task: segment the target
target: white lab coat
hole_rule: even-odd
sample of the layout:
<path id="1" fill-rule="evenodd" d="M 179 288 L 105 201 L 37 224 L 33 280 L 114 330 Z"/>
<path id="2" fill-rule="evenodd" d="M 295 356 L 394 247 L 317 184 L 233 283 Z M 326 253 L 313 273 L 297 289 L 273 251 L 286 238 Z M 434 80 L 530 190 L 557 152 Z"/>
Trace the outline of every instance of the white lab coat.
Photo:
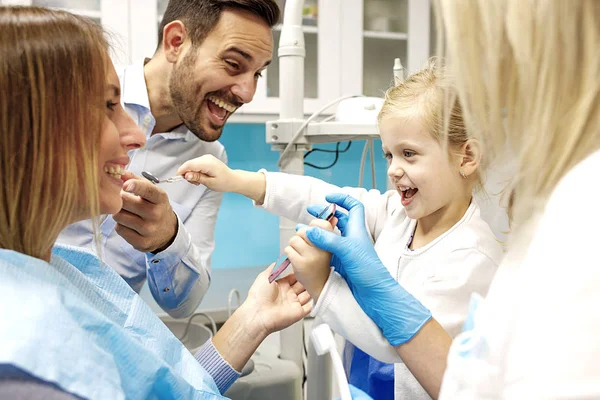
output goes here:
<path id="1" fill-rule="evenodd" d="M 452 336 L 458 334 L 467 315 L 470 296 L 473 292 L 485 295 L 502 257 L 502 249 L 489 227 L 481 218 L 477 204 L 474 200 L 462 219 L 448 231 L 426 246 L 412 251 L 406 247 L 417 222 L 408 218 L 400 202 L 400 195 L 394 191 L 383 193 L 356 188 L 341 188 L 310 177 L 264 172 L 266 176 L 266 193 L 263 207 L 268 211 L 296 221 L 307 223 L 314 218 L 305 211 L 307 205 L 313 203 L 325 203 L 325 194 L 339 192 L 348 193 L 361 201 L 365 207 L 367 229 L 374 241 L 376 251 L 391 274 L 412 294 L 431 310 L 432 314 Z M 359 306 L 343 278 L 333 271 L 314 308 L 313 315 L 319 316 L 336 332 L 370 355 L 384 362 L 395 363 L 395 398 L 429 399 L 428 395 L 404 365 L 394 349 L 383 336 L 381 331 Z"/>
<path id="2" fill-rule="evenodd" d="M 475 328 L 469 332 L 461 333 L 451 348 L 441 393 L 443 399 L 600 399 L 600 260 L 598 256 L 599 240 L 600 210 L 598 206 L 600 159 L 600 152 L 596 152 L 571 170 L 556 187 L 543 212 L 510 245 L 510 250 L 502 264 L 486 298 L 474 313 Z M 529 245 L 519 246 L 524 236 L 533 238 Z"/>

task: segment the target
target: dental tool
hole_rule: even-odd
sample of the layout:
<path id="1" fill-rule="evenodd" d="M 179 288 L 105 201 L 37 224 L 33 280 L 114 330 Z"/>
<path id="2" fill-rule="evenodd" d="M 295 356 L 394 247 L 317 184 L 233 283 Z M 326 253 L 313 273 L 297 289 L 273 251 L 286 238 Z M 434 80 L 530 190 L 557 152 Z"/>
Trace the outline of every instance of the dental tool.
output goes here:
<path id="1" fill-rule="evenodd" d="M 290 264 L 289 259 L 282 252 L 277 259 L 275 263 L 275 267 L 269 276 L 269 283 L 271 283 L 279 277 L 287 268 Z M 317 219 L 321 219 L 329 221 L 334 217 L 336 208 L 336 204 L 329 204 L 317 215 Z"/>
<path id="2" fill-rule="evenodd" d="M 184 176 L 180 175 L 171 177 L 167 179 L 160 180 L 155 176 L 151 173 L 147 171 L 142 171 L 142 176 L 150 181 L 154 184 L 165 183 L 171 183 L 185 180 Z"/>

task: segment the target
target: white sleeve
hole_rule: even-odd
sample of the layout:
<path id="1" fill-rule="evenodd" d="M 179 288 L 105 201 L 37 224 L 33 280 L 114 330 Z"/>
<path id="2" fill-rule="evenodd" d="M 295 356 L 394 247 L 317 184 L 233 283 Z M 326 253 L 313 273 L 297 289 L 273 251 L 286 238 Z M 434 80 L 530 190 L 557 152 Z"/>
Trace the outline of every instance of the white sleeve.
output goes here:
<path id="1" fill-rule="evenodd" d="M 305 211 L 307 206 L 314 203 L 326 204 L 325 195 L 333 193 L 343 193 L 351 195 L 363 203 L 365 210 L 365 216 L 367 227 L 373 238 L 377 237 L 387 217 L 393 210 L 394 204 L 392 200 L 395 190 L 382 193 L 376 190 L 367 190 L 363 188 L 339 187 L 312 177 L 273 172 L 268 172 L 261 170 L 266 176 L 266 189 L 264 202 L 262 206 L 266 211 L 286 218 L 293 221 L 307 224 L 314 218 Z"/>
<path id="2" fill-rule="evenodd" d="M 522 226 L 520 234 L 527 239 L 526 229 L 536 229 L 526 249 L 520 237 L 513 236 L 513 246 L 501 271 L 475 320 L 474 333 L 481 339 L 476 342 L 484 344 L 482 356 L 465 358 L 451 352 L 442 390 L 441 397 L 447 398 L 492 399 L 600 399 L 600 267 L 597 230 L 600 225 L 600 210 L 598 206 L 598 175 L 600 160 L 597 154 L 576 166 L 557 186 L 545 207 L 544 214 L 537 225 Z M 475 360 L 477 369 L 471 368 L 471 360 Z M 490 394 L 491 385 L 497 386 Z"/>
<path id="3" fill-rule="evenodd" d="M 429 278 L 420 290 L 413 293 L 432 313 L 434 317 L 453 338 L 461 331 L 467 315 L 471 293 L 478 293 L 484 297 L 497 269 L 496 263 L 483 253 L 475 249 L 461 249 L 453 252 L 445 259 L 443 268 L 437 268 L 435 274 Z M 377 325 L 366 315 L 353 296 L 344 279 L 337 272 L 332 272 L 312 313 L 320 317 L 336 332 L 376 359 L 387 363 L 402 362 L 395 350 L 388 342 Z"/>
<path id="4" fill-rule="evenodd" d="M 345 280 L 336 272 L 332 269 L 329 279 L 324 287 L 311 315 L 319 317 L 330 326 L 332 330 L 346 339 L 366 353 L 383 362 L 390 363 L 398 363 L 402 362 L 396 351 L 383 335 L 380 329 L 365 313 L 355 299 Z"/>
<path id="5" fill-rule="evenodd" d="M 507 398 L 572 399 L 599 399 L 600 395 L 600 264 L 598 256 L 598 239 L 597 228 L 600 224 L 597 191 L 597 167 L 586 181 L 564 188 L 561 201 L 547 205 L 546 216 L 539 226 L 525 258 L 519 267 L 523 273 L 510 296 L 519 295 L 514 310 L 515 317 L 508 335 L 509 340 L 506 353 L 507 368 L 504 391 Z"/>

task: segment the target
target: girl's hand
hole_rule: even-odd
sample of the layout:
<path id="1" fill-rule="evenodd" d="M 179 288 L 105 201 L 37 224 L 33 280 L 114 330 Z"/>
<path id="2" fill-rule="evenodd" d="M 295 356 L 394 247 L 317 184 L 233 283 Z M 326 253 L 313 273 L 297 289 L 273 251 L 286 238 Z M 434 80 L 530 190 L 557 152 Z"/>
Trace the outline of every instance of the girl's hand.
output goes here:
<path id="1" fill-rule="evenodd" d="M 220 160 L 211 155 L 205 155 L 185 162 L 178 170 L 176 174 L 184 176 L 187 181 L 196 185 L 203 185 L 212 190 L 218 192 L 231 192 L 243 195 L 253 200 L 258 204 L 262 204 L 264 200 L 266 188 L 266 179 L 263 173 L 240 170 L 233 170 Z"/>
<path id="2" fill-rule="evenodd" d="M 205 155 L 188 161 L 179 167 L 176 175 L 183 175 L 188 182 L 197 185 L 204 185 L 211 190 L 219 192 L 228 192 L 232 191 L 233 183 L 233 171 L 224 163 L 212 155 Z"/>
<path id="3" fill-rule="evenodd" d="M 296 235 L 290 239 L 289 244 L 284 251 L 291 263 L 296 277 L 302 284 L 316 302 L 330 274 L 331 258 L 331 254 L 314 246 L 306 236 L 306 227 L 299 229 Z M 316 219 L 311 222 L 310 226 L 320 227 L 328 231 L 333 232 L 333 228 L 338 220 L 334 217 L 330 222 L 320 219 Z"/>

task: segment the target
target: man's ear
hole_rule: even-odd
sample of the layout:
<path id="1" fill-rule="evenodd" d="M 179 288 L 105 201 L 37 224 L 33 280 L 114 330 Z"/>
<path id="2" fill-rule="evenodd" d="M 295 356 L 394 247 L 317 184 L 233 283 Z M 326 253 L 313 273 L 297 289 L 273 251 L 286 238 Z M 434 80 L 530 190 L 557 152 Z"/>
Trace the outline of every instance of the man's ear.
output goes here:
<path id="1" fill-rule="evenodd" d="M 466 176 L 470 176 L 472 174 L 476 172 L 481 162 L 482 154 L 481 146 L 479 142 L 475 139 L 469 139 L 466 143 L 461 146 L 461 162 L 460 167 Z"/>
<path id="2" fill-rule="evenodd" d="M 188 38 L 186 29 L 184 23 L 178 20 L 175 20 L 166 25 L 163 30 L 163 41 L 162 46 L 166 59 L 171 63 L 176 63 L 183 53 L 183 45 Z"/>

